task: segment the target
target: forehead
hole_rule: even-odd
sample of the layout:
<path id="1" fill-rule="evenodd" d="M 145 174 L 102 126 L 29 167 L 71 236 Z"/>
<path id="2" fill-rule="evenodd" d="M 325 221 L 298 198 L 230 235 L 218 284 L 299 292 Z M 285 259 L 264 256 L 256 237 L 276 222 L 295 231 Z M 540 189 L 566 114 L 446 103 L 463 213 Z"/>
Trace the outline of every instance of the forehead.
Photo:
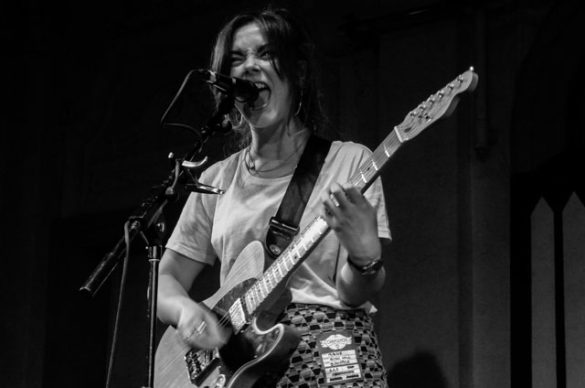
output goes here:
<path id="1" fill-rule="evenodd" d="M 257 48 L 266 44 L 267 42 L 264 33 L 256 23 L 249 23 L 237 29 L 234 33 L 233 43 L 232 48 L 234 50 L 241 50 L 252 49 Z"/>

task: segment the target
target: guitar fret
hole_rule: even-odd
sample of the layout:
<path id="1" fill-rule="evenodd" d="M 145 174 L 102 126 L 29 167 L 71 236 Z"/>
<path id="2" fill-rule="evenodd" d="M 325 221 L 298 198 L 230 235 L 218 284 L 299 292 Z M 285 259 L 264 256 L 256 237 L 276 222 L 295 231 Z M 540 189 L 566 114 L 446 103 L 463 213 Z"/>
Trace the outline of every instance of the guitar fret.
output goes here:
<path id="1" fill-rule="evenodd" d="M 245 296 L 246 305 L 248 313 L 251 314 L 256 308 L 256 304 L 254 298 L 253 292 L 251 292 L 251 291 L 252 286 L 246 293 Z"/>
<path id="2" fill-rule="evenodd" d="M 294 257 L 291 255 L 287 255 L 284 259 L 287 264 L 289 264 L 289 272 L 293 268 L 296 262 L 294 261 Z"/>
<path id="3" fill-rule="evenodd" d="M 258 282 L 256 283 L 255 292 L 256 296 L 258 300 L 259 305 L 260 304 L 263 297 L 263 295 L 262 282 Z"/>
<path id="4" fill-rule="evenodd" d="M 271 287 L 272 289 L 272 279 L 271 274 L 269 270 L 268 270 L 264 272 L 263 277 L 263 281 L 267 287 L 268 291 Z"/>
<path id="5" fill-rule="evenodd" d="M 299 256 L 299 255 L 291 251 L 288 251 L 286 257 L 291 266 L 290 268 L 292 269 L 295 265 Z"/>
<path id="6" fill-rule="evenodd" d="M 375 162 L 376 171 L 380 171 L 380 170 L 388 159 L 385 154 L 383 155 L 382 155 L 379 153 L 375 153 L 374 156 L 376 161 Z M 378 167 L 381 165 L 382 167 Z"/>
<path id="7" fill-rule="evenodd" d="M 229 310 L 230 320 L 236 332 L 240 330 L 244 326 L 245 322 L 245 316 L 242 304 L 239 298 L 230 306 Z"/>
<path id="8" fill-rule="evenodd" d="M 270 276 L 266 276 L 263 280 L 265 291 L 264 297 L 267 297 L 270 292 L 273 288 L 270 281 L 272 281 L 271 280 Z"/>
<path id="9" fill-rule="evenodd" d="M 283 279 L 285 275 L 284 274 L 281 268 L 281 264 L 280 262 L 276 262 L 275 268 L 278 270 L 280 279 Z"/>
<path id="10" fill-rule="evenodd" d="M 272 285 L 270 273 L 269 275 L 268 271 L 264 273 L 263 280 L 262 280 L 266 287 L 267 292 L 266 293 L 267 295 L 269 291 L 268 290 L 272 289 Z"/>
<path id="11" fill-rule="evenodd" d="M 252 299 L 250 293 L 246 293 L 244 296 L 245 303 L 246 305 L 246 309 L 249 313 L 255 310 L 255 309 L 252 303 Z"/>
<path id="12" fill-rule="evenodd" d="M 398 139 L 401 143 L 403 143 L 408 139 L 402 138 L 402 137 L 400 133 L 397 129 L 398 129 L 398 125 L 396 128 L 395 126 L 394 132 L 395 132 Z M 410 114 L 412 115 L 413 113 L 411 112 Z"/>
<path id="13" fill-rule="evenodd" d="M 283 278 L 281 272 L 277 266 L 275 266 L 273 272 L 273 277 L 276 283 L 279 283 L 282 279 Z"/>
<path id="14" fill-rule="evenodd" d="M 293 252 L 295 257 L 301 257 L 304 255 L 298 251 L 299 247 L 298 244 L 295 244 L 295 245 L 291 247 L 292 252 Z"/>
<path id="15" fill-rule="evenodd" d="M 386 147 L 386 144 L 385 143 L 381 144 L 383 145 L 384 152 L 387 157 L 388 158 L 389 158 L 391 154 L 388 151 Z"/>
<path id="16" fill-rule="evenodd" d="M 249 311 L 255 311 L 259 305 L 259 301 L 260 302 L 255 292 L 251 292 L 250 294 L 252 303 Z"/>
<path id="17" fill-rule="evenodd" d="M 270 288 L 274 288 L 276 286 L 277 282 L 277 280 L 275 276 L 274 270 L 269 270 L 268 273 L 268 277 Z"/>
<path id="18" fill-rule="evenodd" d="M 259 306 L 261 302 L 262 299 L 261 290 L 260 284 L 257 282 L 254 287 L 254 296 L 256 301 L 256 305 Z"/>
<path id="19" fill-rule="evenodd" d="M 360 170 L 362 177 L 363 182 L 366 184 L 367 184 L 374 175 L 375 171 L 373 173 L 372 170 L 372 161 L 371 159 L 365 163 L 370 165 L 366 166 L 366 167 L 365 171 Z"/>
<path id="20" fill-rule="evenodd" d="M 257 294 L 256 289 L 251 294 L 253 303 L 251 312 L 252 311 L 255 311 L 258 307 L 260 304 L 260 299 Z"/>
<path id="21" fill-rule="evenodd" d="M 260 282 L 259 281 L 261 288 L 260 286 L 260 290 L 262 298 L 263 299 L 267 296 L 268 292 L 268 288 L 265 281 L 265 278 L 262 278 Z"/>
<path id="22" fill-rule="evenodd" d="M 252 290 L 254 297 L 256 307 L 260 305 L 262 299 L 260 293 L 259 287 L 260 287 L 258 282 L 253 285 Z"/>
<path id="23" fill-rule="evenodd" d="M 272 288 L 273 287 L 278 283 L 279 277 L 275 268 L 274 267 L 270 267 L 267 272 L 271 273 L 270 274 L 270 278 L 271 282 L 270 284 Z"/>
<path id="24" fill-rule="evenodd" d="M 287 257 L 283 256 L 278 259 L 279 264 L 283 267 L 285 272 L 289 272 L 291 268 L 287 265 L 286 258 Z"/>
<path id="25" fill-rule="evenodd" d="M 290 253 L 291 258 L 295 263 L 304 256 L 307 252 L 307 247 L 303 244 L 299 244 L 297 243 L 292 250 L 291 255 Z"/>

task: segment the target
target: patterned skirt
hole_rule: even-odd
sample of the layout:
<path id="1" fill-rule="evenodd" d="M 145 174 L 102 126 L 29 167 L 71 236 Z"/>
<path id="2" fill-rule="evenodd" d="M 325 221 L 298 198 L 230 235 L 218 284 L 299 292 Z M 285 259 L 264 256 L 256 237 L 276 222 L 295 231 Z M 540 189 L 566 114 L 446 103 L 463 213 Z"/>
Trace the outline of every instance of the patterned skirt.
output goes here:
<path id="1" fill-rule="evenodd" d="M 301 341 L 291 357 L 288 369 L 275 387 L 282 388 L 312 388 L 387 387 L 385 370 L 382 362 L 382 358 L 371 317 L 362 310 L 337 310 L 327 306 L 315 305 L 290 304 L 285 311 L 282 323 L 296 327 L 301 335 Z"/>

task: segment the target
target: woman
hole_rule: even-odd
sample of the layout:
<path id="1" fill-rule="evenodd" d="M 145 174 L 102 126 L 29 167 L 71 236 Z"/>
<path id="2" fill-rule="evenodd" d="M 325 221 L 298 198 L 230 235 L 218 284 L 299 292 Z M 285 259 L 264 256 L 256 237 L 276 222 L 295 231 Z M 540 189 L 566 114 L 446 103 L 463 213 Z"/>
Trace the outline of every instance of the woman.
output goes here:
<path id="1" fill-rule="evenodd" d="M 213 71 L 253 81 L 260 90 L 257 100 L 249 103 L 237 102 L 231 118 L 237 129 L 245 132 L 245 148 L 207 169 L 200 178 L 201 182 L 227 190 L 222 196 L 191 194 L 168 244 L 160 265 L 158 312 L 160 320 L 176 327 L 178 335 L 189 346 L 196 349 L 222 348 L 231 332 L 219 323 L 216 315 L 190 298 L 187 292 L 203 268 L 218 258 L 221 262 L 220 282 L 224 281 L 239 253 L 252 241 L 265 239 L 269 219 L 275 214 L 309 137 L 319 128 L 322 116 L 317 94 L 312 55 L 313 47 L 304 29 L 285 10 L 266 10 L 258 13 L 235 16 L 219 33 L 212 59 Z M 366 148 L 354 143 L 337 141 L 332 143 L 300 223 L 301 230 L 316 217 L 322 216 L 333 231 L 324 238 L 288 281 L 293 302 L 282 315 L 282 321 L 296 326 L 303 337 L 279 386 L 315 386 L 319 383 L 335 382 L 349 386 L 356 381 L 361 386 L 385 386 L 384 371 L 369 313 L 375 310 L 369 300 L 384 285 L 385 271 L 379 264 L 382 254 L 381 239 L 390 239 L 381 183 L 378 178 L 364 195 L 351 185 L 343 185 L 370 154 Z M 349 358 L 339 359 L 320 345 L 338 339 L 347 336 L 348 346 L 344 349 Z M 333 370 L 325 360 L 342 366 Z"/>

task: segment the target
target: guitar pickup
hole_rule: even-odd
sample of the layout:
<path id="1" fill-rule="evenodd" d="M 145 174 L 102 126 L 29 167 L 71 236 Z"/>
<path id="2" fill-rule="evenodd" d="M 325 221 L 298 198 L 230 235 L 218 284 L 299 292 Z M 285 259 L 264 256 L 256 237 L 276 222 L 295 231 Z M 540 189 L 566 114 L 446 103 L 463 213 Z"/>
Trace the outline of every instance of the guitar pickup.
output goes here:
<path id="1" fill-rule="evenodd" d="M 216 349 L 212 351 L 208 350 L 199 350 L 201 351 L 190 350 L 185 356 L 189 378 L 192 383 L 197 386 L 200 386 L 203 381 L 209 376 L 214 369 L 219 367 L 219 354 Z"/>

